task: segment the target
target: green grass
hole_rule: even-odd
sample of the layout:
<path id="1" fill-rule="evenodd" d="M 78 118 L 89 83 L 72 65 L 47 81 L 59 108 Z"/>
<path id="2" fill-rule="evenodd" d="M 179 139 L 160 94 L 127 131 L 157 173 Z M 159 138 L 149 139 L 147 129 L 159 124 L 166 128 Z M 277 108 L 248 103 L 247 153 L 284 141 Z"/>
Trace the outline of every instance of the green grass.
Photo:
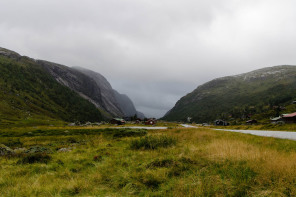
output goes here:
<path id="1" fill-rule="evenodd" d="M 0 132 L 0 142 L 13 149 L 20 148 L 27 149 L 8 156 L 0 156 L 0 190 L 1 196 L 292 196 L 296 195 L 295 183 L 296 179 L 296 141 L 261 137 L 229 132 L 217 131 L 205 128 L 195 129 L 174 129 L 154 131 L 122 129 L 94 129 L 77 127 L 53 128 L 41 127 L 35 130 L 18 128 L 9 136 L 3 138 L 3 132 Z M 33 135 L 30 136 L 26 133 L 31 131 Z"/>
<path id="2" fill-rule="evenodd" d="M 244 75 L 238 76 L 224 77 L 216 79 L 199 86 L 193 91 L 180 99 L 170 111 L 170 112 L 163 117 L 164 120 L 173 121 L 186 121 L 188 116 L 192 117 L 192 121 L 198 123 L 207 123 L 215 121 L 217 119 L 223 119 L 234 124 L 238 124 L 245 123 L 245 117 L 250 115 L 252 119 L 255 119 L 261 123 L 268 123 L 270 118 L 279 116 L 279 114 L 296 112 L 296 105 L 290 105 L 296 98 L 296 66 L 279 66 L 277 67 L 269 68 L 254 78 L 247 80 Z M 267 72 L 282 71 L 283 67 L 285 70 L 282 77 L 271 75 L 266 75 Z M 280 107 L 278 106 L 285 107 L 285 109 L 278 108 Z M 265 75 L 262 79 L 261 75 Z"/>
<path id="3" fill-rule="evenodd" d="M 175 145 L 176 145 L 177 141 L 176 139 L 171 137 L 162 135 L 163 136 L 148 136 L 138 139 L 131 141 L 130 147 L 133 149 L 137 149 L 152 150 L 157 149 L 162 147 L 165 148 Z"/>
<path id="4" fill-rule="evenodd" d="M 69 121 L 73 122 L 78 121 L 84 122 L 89 121 L 95 122 L 103 120 L 102 114 L 96 108 L 92 103 L 82 98 L 76 93 L 60 84 L 39 64 L 34 60 L 23 57 L 16 59 L 0 56 L 0 71 L 1 75 L 0 80 L 0 128 L 14 127 L 36 125 L 49 125 L 56 122 L 60 123 L 64 121 Z"/>

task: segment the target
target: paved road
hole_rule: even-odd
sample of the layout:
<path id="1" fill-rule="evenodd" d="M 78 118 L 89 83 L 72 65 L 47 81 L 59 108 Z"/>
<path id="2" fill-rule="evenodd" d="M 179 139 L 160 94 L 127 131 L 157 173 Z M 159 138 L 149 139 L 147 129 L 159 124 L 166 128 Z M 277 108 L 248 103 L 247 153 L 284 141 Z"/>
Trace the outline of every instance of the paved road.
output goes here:
<path id="1" fill-rule="evenodd" d="M 214 129 L 217 130 L 228 131 L 232 132 L 236 132 L 250 134 L 260 136 L 270 137 L 279 138 L 285 139 L 296 140 L 296 132 L 280 131 L 272 131 L 254 130 L 239 130 L 221 129 Z"/>
<path id="2" fill-rule="evenodd" d="M 120 128 L 118 129 L 122 128 L 126 128 L 137 129 L 141 129 L 154 130 L 158 130 L 167 129 L 167 127 L 142 127 L 137 126 L 133 127 L 112 127 L 115 128 Z"/>
<path id="3" fill-rule="evenodd" d="M 188 128 L 198 128 L 198 127 L 190 125 L 185 124 L 181 124 L 181 126 Z"/>

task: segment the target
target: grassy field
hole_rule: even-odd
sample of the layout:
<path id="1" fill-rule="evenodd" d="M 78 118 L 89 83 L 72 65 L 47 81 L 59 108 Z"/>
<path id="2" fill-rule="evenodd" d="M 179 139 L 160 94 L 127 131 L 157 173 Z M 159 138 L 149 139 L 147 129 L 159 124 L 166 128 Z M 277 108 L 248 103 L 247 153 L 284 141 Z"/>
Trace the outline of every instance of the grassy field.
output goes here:
<path id="1" fill-rule="evenodd" d="M 0 196 L 7 196 L 296 196 L 296 142 L 294 141 L 254 136 L 244 134 L 212 130 L 208 128 L 188 129 L 171 128 L 166 130 L 147 131 L 143 130 L 70 127 L 61 128 L 35 127 L 30 128 L 0 131 L 0 150 L 7 150 L 6 154 L 0 157 Z M 7 147 L 14 149 L 13 154 L 8 151 Z"/>

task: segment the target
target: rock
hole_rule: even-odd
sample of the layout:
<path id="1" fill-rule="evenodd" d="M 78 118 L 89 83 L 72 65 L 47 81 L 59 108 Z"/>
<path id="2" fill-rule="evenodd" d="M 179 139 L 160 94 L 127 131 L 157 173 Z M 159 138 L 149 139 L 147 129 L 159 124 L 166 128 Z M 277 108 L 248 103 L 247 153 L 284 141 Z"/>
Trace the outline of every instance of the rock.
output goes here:
<path id="1" fill-rule="evenodd" d="M 14 153 L 19 154 L 25 153 L 27 150 L 26 148 L 15 148 L 14 151 Z"/>
<path id="2" fill-rule="evenodd" d="M 0 156 L 3 156 L 10 155 L 14 154 L 14 151 L 10 148 L 2 144 L 0 144 Z"/>
<path id="3" fill-rule="evenodd" d="M 72 148 L 70 147 L 68 148 L 61 148 L 56 152 L 71 152 L 72 150 Z"/>
<path id="4" fill-rule="evenodd" d="M 31 147 L 26 151 L 24 152 L 27 153 L 31 154 L 38 153 L 51 153 L 53 152 L 49 149 L 45 147 L 37 146 L 33 146 L 35 147 Z"/>

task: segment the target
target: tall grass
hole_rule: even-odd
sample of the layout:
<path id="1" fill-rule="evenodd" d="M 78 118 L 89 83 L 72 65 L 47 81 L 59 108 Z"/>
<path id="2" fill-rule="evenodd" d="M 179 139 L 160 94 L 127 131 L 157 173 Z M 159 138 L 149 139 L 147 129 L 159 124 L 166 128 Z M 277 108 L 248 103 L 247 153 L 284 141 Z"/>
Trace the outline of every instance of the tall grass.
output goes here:
<path id="1" fill-rule="evenodd" d="M 277 140 L 270 138 L 216 131 L 209 129 L 170 129 L 161 131 L 151 131 L 148 136 L 144 137 L 137 134 L 120 137 L 113 137 L 112 131 L 108 136 L 101 133 L 89 133 L 85 136 L 82 131 L 74 135 L 55 135 L 16 137 L 1 138 L 1 142 L 9 141 L 13 149 L 18 144 L 27 149 L 38 147 L 43 147 L 51 151 L 47 153 L 42 158 L 42 153 L 26 153 L 9 157 L 0 157 L 0 190 L 1 196 L 296 196 L 295 184 L 296 180 L 296 142 L 287 140 Z M 67 152 L 59 152 L 59 148 L 72 148 Z"/>
<path id="2" fill-rule="evenodd" d="M 151 150 L 159 148 L 166 148 L 171 146 L 176 145 L 177 141 L 176 138 L 171 137 L 171 136 L 162 135 L 160 136 L 147 136 L 143 138 L 137 139 L 131 141 L 130 146 L 133 149 L 144 149 L 146 150 L 151 149 Z"/>

